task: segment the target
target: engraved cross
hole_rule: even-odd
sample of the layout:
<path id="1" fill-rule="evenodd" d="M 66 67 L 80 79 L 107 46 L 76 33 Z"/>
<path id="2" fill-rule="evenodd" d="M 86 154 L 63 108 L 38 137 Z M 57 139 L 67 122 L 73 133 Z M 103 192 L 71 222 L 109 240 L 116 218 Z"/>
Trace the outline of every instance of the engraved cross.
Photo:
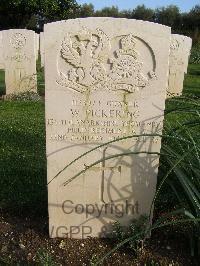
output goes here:
<path id="1" fill-rule="evenodd" d="M 101 183 L 100 198 L 101 202 L 105 203 L 104 196 L 104 191 L 105 175 L 105 170 L 109 170 L 114 171 L 116 168 L 121 174 L 121 165 L 116 167 L 117 166 L 110 167 L 106 166 L 106 163 L 105 158 L 106 158 L 105 154 L 108 147 L 106 147 L 103 151 L 102 162 L 100 163 L 100 167 L 96 167 L 96 166 L 91 168 L 90 170 L 95 170 L 99 171 L 99 169 L 102 173 L 101 178 Z M 87 168 L 86 164 L 85 167 Z"/>

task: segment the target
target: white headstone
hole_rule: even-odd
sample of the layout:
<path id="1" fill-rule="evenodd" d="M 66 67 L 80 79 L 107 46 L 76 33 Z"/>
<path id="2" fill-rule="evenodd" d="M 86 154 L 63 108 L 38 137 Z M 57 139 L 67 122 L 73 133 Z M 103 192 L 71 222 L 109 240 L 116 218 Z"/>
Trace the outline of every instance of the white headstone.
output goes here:
<path id="1" fill-rule="evenodd" d="M 3 42 L 2 35 L 2 31 L 0 31 L 0 69 L 4 69 L 3 56 Z"/>
<path id="2" fill-rule="evenodd" d="M 23 92 L 26 91 L 37 91 L 36 65 L 36 51 L 35 47 L 36 41 L 36 37 L 35 32 L 29 30 L 23 29 L 12 29 L 3 31 L 2 32 L 3 54 L 3 63 L 5 70 L 6 94 Z"/>
<path id="3" fill-rule="evenodd" d="M 168 67 L 171 32 L 170 28 L 162 25 L 140 21 L 123 19 L 103 18 L 87 18 L 56 22 L 45 25 L 45 72 L 46 90 L 45 94 L 46 108 L 46 133 L 48 176 L 49 225 L 51 237 L 61 237 L 84 238 L 88 236 L 100 237 L 110 230 L 111 223 L 118 221 L 123 225 L 127 225 L 133 218 L 137 218 L 143 214 L 149 214 L 151 203 L 155 194 L 159 161 L 159 154 L 161 146 L 161 138 L 149 136 L 128 139 L 104 146 L 81 158 L 64 171 L 60 171 L 73 160 L 85 152 L 103 143 L 125 136 L 136 134 L 162 134 L 163 119 L 168 78 Z M 106 157 L 128 152 L 140 153 L 105 160 Z M 87 170 L 75 179 L 68 181 L 81 170 Z M 88 168 L 90 164 L 102 158 L 104 161 Z M 151 151 L 155 154 L 146 154 Z"/>
<path id="4" fill-rule="evenodd" d="M 40 34 L 40 51 L 41 61 L 41 65 L 43 68 L 45 64 L 44 61 L 44 56 L 45 58 L 44 53 L 44 34 L 42 31 Z"/>
<path id="5" fill-rule="evenodd" d="M 168 86 L 167 97 L 170 98 L 174 96 L 178 96 L 182 95 L 184 77 L 187 72 L 188 63 L 192 44 L 192 39 L 188 37 L 180 35 L 174 34 L 172 34 L 170 50 L 169 71 L 169 81 Z"/>
<path id="6" fill-rule="evenodd" d="M 38 61 L 39 52 L 40 38 L 40 34 L 35 33 L 36 49 L 36 58 Z"/>

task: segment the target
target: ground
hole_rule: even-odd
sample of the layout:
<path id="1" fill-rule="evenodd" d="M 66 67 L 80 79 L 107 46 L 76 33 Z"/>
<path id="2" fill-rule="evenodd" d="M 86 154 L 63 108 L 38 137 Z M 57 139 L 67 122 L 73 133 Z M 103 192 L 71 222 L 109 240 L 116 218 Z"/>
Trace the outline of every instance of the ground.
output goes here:
<path id="1" fill-rule="evenodd" d="M 93 264 L 116 245 L 116 241 L 95 239 L 90 238 L 85 240 L 75 240 L 69 239 L 65 240 L 57 239 L 49 239 L 48 234 L 48 222 L 47 218 L 42 218 L 18 217 L 2 211 L 0 215 L 0 265 L 8 265 L 12 264 L 25 265 L 29 264 L 34 265 L 95 265 Z M 178 239 L 174 239 L 173 233 L 168 232 L 167 236 L 161 232 L 152 235 L 151 241 L 148 241 L 142 253 L 135 257 L 133 250 L 125 248 L 119 250 L 115 252 L 107 259 L 105 261 L 103 265 L 146 265 L 169 265 L 194 265 L 189 255 L 189 251 L 186 239 L 182 236 Z M 159 261 L 160 264 L 150 264 L 154 262 Z"/>
<path id="2" fill-rule="evenodd" d="M 0 146 L 0 258 L 0 265 L 92 265 L 117 244 L 114 240 L 86 239 L 88 240 L 73 240 L 49 239 L 48 232 L 47 196 L 46 175 L 45 140 L 44 101 L 34 102 L 22 101 L 6 101 L 0 100 L 0 135 L 1 139 Z M 136 257 L 133 251 L 126 247 L 114 252 L 104 263 L 104 265 L 146 265 L 188 265 L 195 265 L 195 260 L 191 259 L 189 242 L 187 236 L 178 228 L 170 228 L 154 232 L 151 239 L 146 242 L 143 252 Z M 197 99 L 200 95 L 200 65 L 190 65 L 188 74 L 186 78 L 184 91 L 186 95 L 194 94 Z M 162 215 L 162 212 L 166 211 L 166 206 L 173 205 L 173 198 L 169 191 L 162 195 L 162 200 L 159 200 L 155 210 L 154 217 Z M 42 73 L 41 71 L 39 76 L 40 88 L 40 94 L 44 95 Z M 0 95 L 4 90 L 4 78 L 0 72 Z M 167 109 L 175 106 L 173 100 L 167 103 Z M 186 115 L 181 114 L 185 120 Z M 171 120 L 176 121 L 172 115 Z"/>

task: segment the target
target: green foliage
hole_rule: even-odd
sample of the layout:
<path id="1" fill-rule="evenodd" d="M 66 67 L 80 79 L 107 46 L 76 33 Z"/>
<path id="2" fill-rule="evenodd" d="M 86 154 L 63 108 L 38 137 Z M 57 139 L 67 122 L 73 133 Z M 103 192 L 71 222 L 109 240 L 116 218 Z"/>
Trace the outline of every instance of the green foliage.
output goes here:
<path id="1" fill-rule="evenodd" d="M 45 23 L 47 22 L 59 20 L 72 18 L 76 17 L 76 11 L 78 10 L 79 6 L 76 2 L 75 0 L 35 0 L 37 3 L 37 14 L 41 16 Z"/>
<path id="2" fill-rule="evenodd" d="M 189 36 L 193 38 L 194 43 L 200 43 L 200 34 L 199 30 L 200 26 L 200 5 L 197 5 L 191 9 L 188 13 L 181 13 L 178 7 L 174 5 L 153 9 L 148 8 L 144 5 L 138 5 L 135 9 L 124 10 L 120 11 L 117 6 L 105 7 L 95 12 L 93 4 L 88 4 L 78 5 L 76 0 L 0 0 L 0 29 L 19 28 L 25 28 L 34 30 L 39 32 L 43 30 L 44 23 L 61 20 L 80 17 L 114 17 L 119 18 L 124 17 L 150 21 L 160 23 L 165 25 L 172 26 L 172 32 Z"/>
<path id="3" fill-rule="evenodd" d="M 49 22 L 59 20 L 72 18 L 76 17 L 76 13 L 80 7 L 75 0 L 14 0 L 16 1 L 10 0 L 0 0 L 0 22 L 1 20 L 0 29 L 17 28 L 26 28 L 36 30 L 42 30 L 43 24 Z"/>
<path id="4" fill-rule="evenodd" d="M 200 69 L 199 65 L 190 65 L 185 82 L 184 92 L 183 96 L 174 98 L 167 101 L 167 110 L 165 116 L 164 134 L 170 136 L 179 136 L 179 139 L 163 138 L 162 145 L 162 152 L 168 154 L 167 157 L 161 156 L 159 174 L 159 184 L 155 201 L 156 210 L 160 213 L 169 212 L 175 209 L 183 209 L 186 216 L 196 219 L 200 218 L 200 153 L 200 115 Z M 198 222 L 191 227 L 186 226 L 184 233 L 187 234 L 191 244 L 191 255 L 200 255 L 200 223 Z M 175 156 L 176 160 L 172 160 L 171 155 Z M 179 141 L 182 139 L 189 141 L 187 142 Z"/>
<path id="5" fill-rule="evenodd" d="M 51 256 L 46 250 L 42 249 L 41 249 L 37 252 L 37 256 L 38 264 L 36 265 L 43 266 L 57 266 L 58 264 L 54 262 Z"/>
<path id="6" fill-rule="evenodd" d="M 27 24 L 31 18 L 35 13 L 37 6 L 37 0 L 17 0 L 13 1 L 11 0 L 1 0 L 0 3 L 0 18 L 1 22 L 0 27 L 2 29 L 15 28 L 21 28 L 19 27 L 25 28 Z"/>
<path id="7" fill-rule="evenodd" d="M 143 266 L 159 266 L 161 265 L 157 262 L 153 260 L 150 261 Z"/>
<path id="8" fill-rule="evenodd" d="M 161 24 L 167 25 L 173 28 L 174 29 L 176 25 L 177 28 L 177 24 L 180 24 L 180 11 L 178 7 L 174 5 L 171 5 L 167 7 L 164 7 L 156 9 L 155 14 L 155 21 Z"/>
<path id="9" fill-rule="evenodd" d="M 95 13 L 95 16 L 100 17 L 120 17 L 120 13 L 117 6 L 114 6 L 110 7 L 106 7 L 98 11 L 98 9 Z"/>
<path id="10" fill-rule="evenodd" d="M 170 226 L 177 225 L 177 224 L 181 225 L 189 223 L 195 223 L 200 222 L 200 218 L 198 219 L 194 219 L 192 218 L 188 219 L 184 219 L 168 222 L 167 219 L 166 219 L 160 218 L 162 219 L 158 219 L 154 225 L 150 226 L 148 230 L 145 230 L 146 234 L 147 237 L 150 233 L 152 231 Z M 99 265 L 108 257 L 114 252 L 118 249 L 125 245 L 131 241 L 133 241 L 141 235 L 139 234 L 143 234 L 143 232 L 142 232 L 137 235 L 132 235 L 122 241 L 118 244 L 112 249 L 103 256 L 96 264 L 97 265 Z M 173 215 L 173 213 L 170 214 Z"/>
<path id="11" fill-rule="evenodd" d="M 194 43 L 200 43 L 200 31 L 199 33 L 200 24 L 199 20 L 200 16 L 199 14 L 200 6 L 198 5 L 196 6 L 187 13 L 181 13 L 178 7 L 174 5 L 170 5 L 166 7 L 163 7 L 155 9 L 148 8 L 144 5 L 139 5 L 132 10 L 124 10 L 120 11 L 116 6 L 102 8 L 102 9 L 95 12 L 93 6 L 85 5 L 80 8 L 81 12 L 79 16 L 84 17 L 88 16 L 109 17 L 119 17 L 132 18 L 142 20 L 150 21 L 163 24 L 172 27 L 172 32 L 189 36 L 193 38 Z"/>
<path id="12" fill-rule="evenodd" d="M 191 10 L 188 14 L 188 20 L 189 20 L 188 22 L 192 28 L 200 28 L 200 5 L 196 5 L 195 7 L 191 9 Z"/>
<path id="13" fill-rule="evenodd" d="M 45 82 L 44 71 L 44 67 L 41 67 L 41 59 L 39 55 L 39 59 L 37 61 L 37 66 L 36 64 L 37 70 L 37 86 L 38 94 L 42 96 L 46 95 L 45 94 Z"/>
<path id="14" fill-rule="evenodd" d="M 177 140 L 176 141 L 165 138 L 163 139 L 162 150 L 169 155 L 167 159 L 161 156 L 160 179 L 159 189 L 166 192 L 170 190 L 167 194 L 170 196 L 165 203 L 169 206 L 165 206 L 166 210 L 170 208 L 170 201 L 172 207 L 185 209 L 185 215 L 196 219 L 200 218 L 200 149 L 200 103 L 199 97 L 183 96 L 178 98 L 173 99 L 168 102 L 168 111 L 165 118 L 165 131 L 167 135 L 179 136 L 189 141 L 187 144 Z M 193 227 L 188 229 L 185 233 L 189 232 L 188 237 L 190 238 L 191 246 L 191 255 L 200 255 L 200 223 L 195 223 Z M 161 205 L 163 200 L 163 193 L 157 201 L 157 208 Z M 171 160 L 170 155 L 174 155 L 177 160 Z"/>
<path id="15" fill-rule="evenodd" d="M 90 17 L 94 16 L 94 11 L 95 13 L 94 8 L 95 7 L 91 4 L 84 4 L 80 7 L 79 16 L 80 17 Z"/>
<path id="16" fill-rule="evenodd" d="M 114 223 L 113 226 L 113 231 L 111 235 L 114 239 L 116 239 L 118 243 L 122 242 L 130 236 L 135 236 L 135 238 L 131 240 L 127 243 L 128 247 L 132 249 L 137 256 L 142 250 L 144 240 L 146 236 L 146 231 L 149 225 L 148 222 L 148 216 L 144 215 L 141 215 L 138 219 L 133 219 L 128 228 L 123 228 L 119 222 Z"/>
<path id="17" fill-rule="evenodd" d="M 94 254 L 90 260 L 90 266 L 95 266 L 98 262 L 100 259 L 98 255 Z M 100 263 L 100 265 L 101 265 L 101 264 Z"/>
<path id="18" fill-rule="evenodd" d="M 134 10 L 133 8 L 132 17 L 132 18 L 137 19 L 143 20 L 146 21 L 154 21 L 155 14 L 153 9 L 147 8 L 146 9 L 145 5 L 141 5 L 137 6 Z"/>
<path id="19" fill-rule="evenodd" d="M 170 262 L 166 261 L 165 257 L 164 259 L 160 259 L 157 261 L 156 261 L 153 259 L 148 260 L 144 265 L 145 266 L 168 266 L 166 265 L 175 266 L 180 266 L 180 264 L 173 261 L 173 260 Z"/>
<path id="20" fill-rule="evenodd" d="M 190 66 L 189 64 L 188 72 L 185 78 L 184 85 L 184 92 L 185 96 L 193 97 L 194 98 L 196 97 L 197 99 L 200 98 L 200 69 L 199 64 L 191 64 Z"/>
<path id="21" fill-rule="evenodd" d="M 11 264 L 8 258 L 6 258 L 0 257 L 0 265 L 3 266 L 7 266 Z"/>
<path id="22" fill-rule="evenodd" d="M 191 53 L 190 59 L 190 63 L 195 64 L 200 64 L 200 43 L 196 45 L 192 48 Z"/>
<path id="23" fill-rule="evenodd" d="M 128 10 L 122 10 L 120 13 L 122 14 L 120 16 L 123 18 L 131 19 L 132 17 L 132 10 L 130 9 Z"/>

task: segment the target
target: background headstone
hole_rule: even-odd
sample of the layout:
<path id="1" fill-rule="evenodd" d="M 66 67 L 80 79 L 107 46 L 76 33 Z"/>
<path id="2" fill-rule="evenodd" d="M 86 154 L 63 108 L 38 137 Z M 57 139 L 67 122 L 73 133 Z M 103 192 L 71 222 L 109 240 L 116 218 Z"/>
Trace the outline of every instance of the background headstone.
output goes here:
<path id="1" fill-rule="evenodd" d="M 182 35 L 172 34 L 170 49 L 169 66 L 169 81 L 168 86 L 167 97 L 170 98 L 176 96 L 182 95 L 184 77 L 187 72 L 189 58 L 192 45 L 192 39 L 188 37 Z"/>
<path id="2" fill-rule="evenodd" d="M 51 237 L 61 237 L 84 238 L 88 236 L 99 237 L 104 236 L 113 222 L 117 220 L 123 225 L 127 225 L 133 218 L 137 218 L 143 214 L 149 214 L 151 204 L 156 188 L 161 140 L 158 136 L 148 136 L 128 139 L 110 144 L 99 149 L 78 160 L 64 171 L 60 171 L 73 160 L 83 153 L 100 144 L 125 136 L 136 134 L 147 134 L 162 133 L 166 94 L 168 79 L 168 68 L 171 32 L 170 28 L 162 25 L 140 21 L 123 19 L 103 18 L 89 18 L 57 22 L 45 25 L 45 72 L 46 90 L 45 94 L 46 108 L 46 138 L 48 175 L 49 228 Z M 90 168 L 87 167 L 97 160 L 117 154 L 131 152 L 141 153 L 127 156 L 122 156 L 105 161 Z M 69 182 L 70 179 L 80 171 L 88 169 L 87 171 Z"/>
<path id="3" fill-rule="evenodd" d="M 36 36 L 34 31 L 23 29 L 12 29 L 3 31 L 2 32 L 3 54 L 3 63 L 5 70 L 6 94 L 23 92 L 26 91 L 37 91 L 36 65 Z"/>
<path id="4" fill-rule="evenodd" d="M 0 31 L 0 69 L 4 69 L 3 56 L 3 42 L 2 35 L 2 31 Z"/>
<path id="5" fill-rule="evenodd" d="M 39 52 L 40 38 L 40 34 L 35 33 L 36 37 L 35 35 L 36 45 L 36 58 L 38 61 Z"/>
<path id="6" fill-rule="evenodd" d="M 43 68 L 45 64 L 44 61 L 44 34 L 42 31 L 40 34 L 40 51 L 41 61 L 41 65 Z"/>

